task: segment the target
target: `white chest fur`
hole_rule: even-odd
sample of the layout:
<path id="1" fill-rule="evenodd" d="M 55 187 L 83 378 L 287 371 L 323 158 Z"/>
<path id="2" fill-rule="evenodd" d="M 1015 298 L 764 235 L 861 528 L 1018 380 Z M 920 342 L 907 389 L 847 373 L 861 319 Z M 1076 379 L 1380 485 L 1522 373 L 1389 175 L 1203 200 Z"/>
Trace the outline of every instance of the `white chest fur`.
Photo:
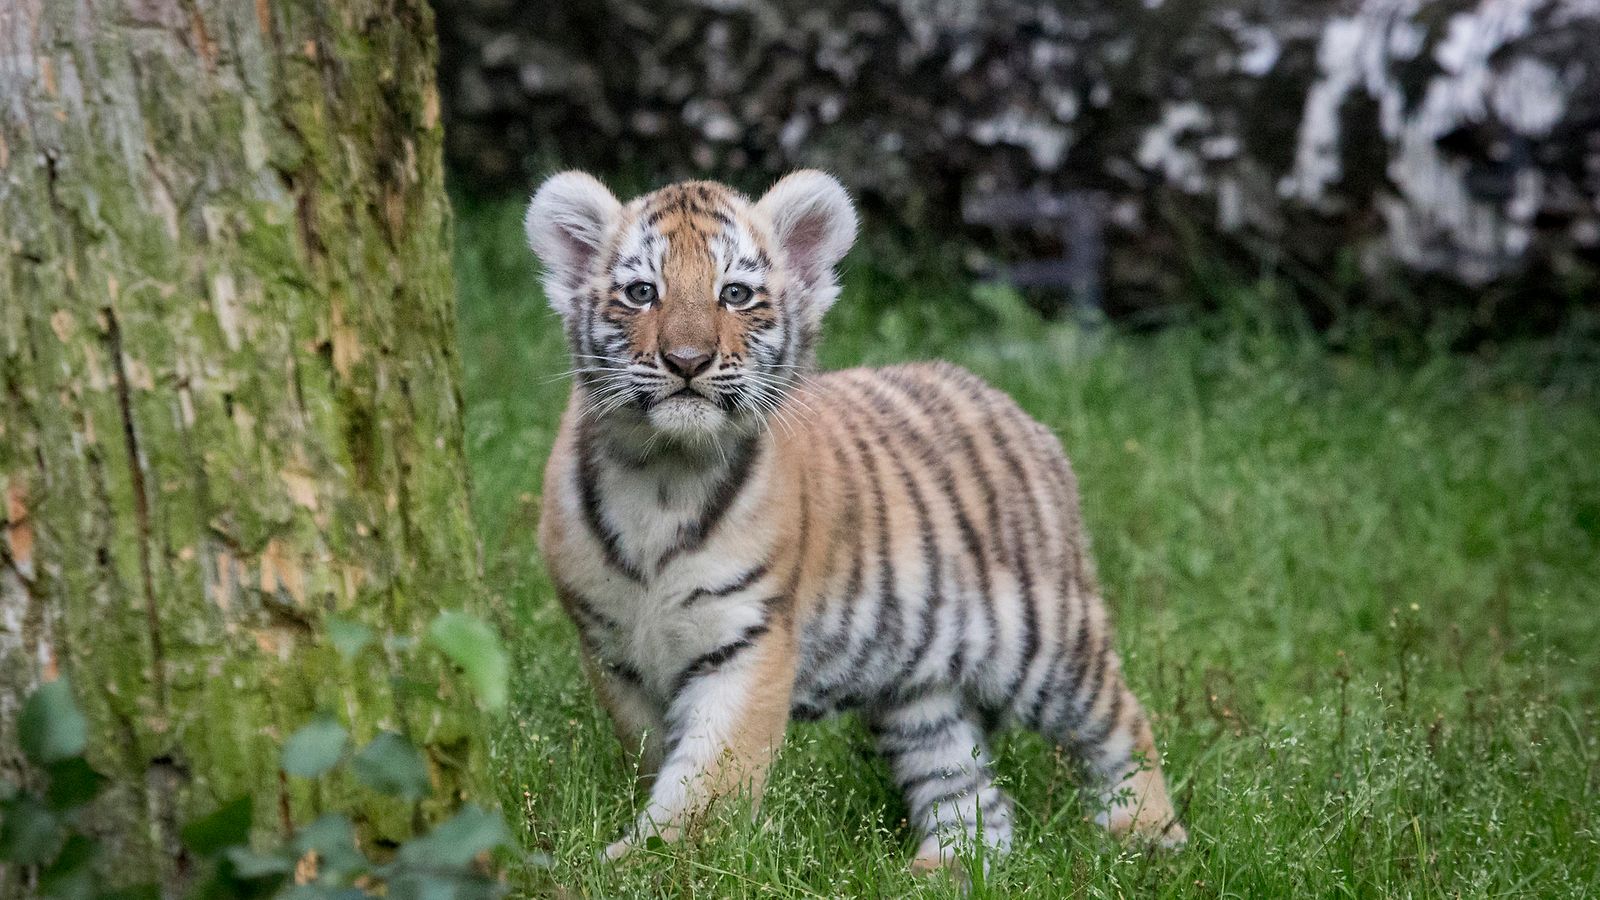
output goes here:
<path id="1" fill-rule="evenodd" d="M 578 608 L 579 625 L 597 660 L 632 672 L 649 688 L 666 697 L 677 677 L 696 659 L 765 620 L 775 588 L 768 567 L 775 529 L 763 510 L 770 495 L 772 460 L 761 444 L 754 443 L 741 455 L 719 456 L 715 465 L 693 468 L 670 464 L 630 465 L 608 457 L 602 448 L 574 461 L 560 493 L 567 530 L 547 553 L 553 576 Z"/>

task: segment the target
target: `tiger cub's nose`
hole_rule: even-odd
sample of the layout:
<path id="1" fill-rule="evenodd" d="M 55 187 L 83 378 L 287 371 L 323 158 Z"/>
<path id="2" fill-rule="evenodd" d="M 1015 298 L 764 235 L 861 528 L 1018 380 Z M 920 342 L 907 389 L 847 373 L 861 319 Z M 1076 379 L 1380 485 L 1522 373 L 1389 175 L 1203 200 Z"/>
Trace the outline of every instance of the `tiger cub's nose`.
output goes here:
<path id="1" fill-rule="evenodd" d="M 686 380 L 690 379 L 704 371 L 711 364 L 711 354 L 689 347 L 675 349 L 663 355 L 667 367 L 673 372 Z"/>

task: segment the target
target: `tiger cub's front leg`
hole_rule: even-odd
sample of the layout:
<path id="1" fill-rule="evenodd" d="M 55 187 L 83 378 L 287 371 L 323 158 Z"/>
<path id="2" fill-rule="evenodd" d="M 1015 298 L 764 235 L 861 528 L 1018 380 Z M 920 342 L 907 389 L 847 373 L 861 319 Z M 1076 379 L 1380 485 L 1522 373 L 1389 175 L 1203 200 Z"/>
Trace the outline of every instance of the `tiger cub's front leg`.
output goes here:
<path id="1" fill-rule="evenodd" d="M 753 805 L 759 802 L 772 758 L 781 745 L 787 724 L 794 674 L 795 654 L 786 631 L 762 625 L 751 627 L 731 641 L 694 659 L 677 678 L 665 710 L 664 759 L 652 784 L 649 801 L 628 833 L 605 850 L 607 858 L 620 859 L 638 842 L 654 835 L 671 842 L 681 837 L 693 818 L 718 799 L 748 792 Z"/>
<path id="2" fill-rule="evenodd" d="M 608 666 L 585 652 L 584 667 L 610 717 L 614 731 L 628 762 L 642 779 L 652 779 L 663 762 L 664 726 L 662 710 L 642 684 L 642 677 L 632 670 Z"/>

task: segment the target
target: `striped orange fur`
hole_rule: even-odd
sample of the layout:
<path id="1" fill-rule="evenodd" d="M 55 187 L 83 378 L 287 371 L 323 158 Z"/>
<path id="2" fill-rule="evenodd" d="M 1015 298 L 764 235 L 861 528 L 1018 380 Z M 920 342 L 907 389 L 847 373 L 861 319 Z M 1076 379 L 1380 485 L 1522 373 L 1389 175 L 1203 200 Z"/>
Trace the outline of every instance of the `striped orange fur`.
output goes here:
<path id="1" fill-rule="evenodd" d="M 970 840 L 1003 851 L 1011 841 L 1011 802 L 994 784 L 986 736 L 1007 724 L 1036 729 L 1084 763 L 1106 827 L 1169 844 L 1182 842 L 1147 718 L 1125 683 L 1088 552 L 1073 474 L 1053 433 L 972 374 L 942 362 L 818 373 L 813 356 L 823 314 L 839 293 L 834 268 L 855 237 L 854 210 L 838 182 L 819 172 L 796 172 L 755 202 L 715 182 L 675 184 L 622 205 L 594 179 L 575 172 L 554 176 L 535 194 L 526 222 L 531 245 L 544 262 L 547 294 L 564 320 L 575 361 L 575 384 L 546 473 L 539 543 L 562 603 L 579 629 L 586 666 L 626 748 L 643 748 L 651 798 L 632 829 L 607 851 L 617 857 L 645 835 L 674 836 L 716 797 L 746 790 L 756 797 L 789 720 L 858 710 L 890 764 L 920 835 L 915 867 L 943 866 Z"/>

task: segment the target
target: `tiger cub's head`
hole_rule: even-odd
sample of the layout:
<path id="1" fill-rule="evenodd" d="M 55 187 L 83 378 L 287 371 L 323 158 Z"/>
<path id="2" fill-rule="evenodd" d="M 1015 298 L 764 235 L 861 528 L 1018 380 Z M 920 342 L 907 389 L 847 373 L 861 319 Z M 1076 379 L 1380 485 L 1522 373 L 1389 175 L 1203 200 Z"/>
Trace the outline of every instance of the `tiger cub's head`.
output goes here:
<path id="1" fill-rule="evenodd" d="M 711 443 L 721 436 L 760 427 L 810 366 L 822 316 L 840 292 L 834 268 L 853 242 L 858 220 L 844 189 L 833 177 L 817 171 L 798 171 L 780 180 L 757 201 L 716 182 L 676 183 L 623 204 L 597 180 L 578 171 L 553 175 L 536 191 L 524 220 L 528 241 L 543 264 L 546 296 L 563 318 L 587 415 L 641 428 L 675 443 Z"/>

